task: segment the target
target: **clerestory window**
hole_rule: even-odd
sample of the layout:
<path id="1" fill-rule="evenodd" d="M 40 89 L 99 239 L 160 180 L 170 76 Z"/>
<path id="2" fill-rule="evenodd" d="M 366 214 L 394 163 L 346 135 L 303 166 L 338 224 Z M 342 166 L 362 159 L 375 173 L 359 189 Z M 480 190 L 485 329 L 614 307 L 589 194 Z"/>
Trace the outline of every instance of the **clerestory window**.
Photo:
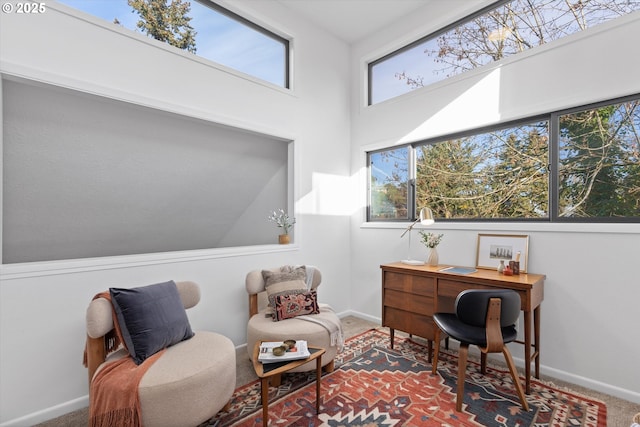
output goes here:
<path id="1" fill-rule="evenodd" d="M 133 31 L 138 32 L 201 57 L 281 87 L 289 88 L 289 40 L 234 13 L 209 0 L 174 0 L 170 2 L 163 0 L 57 0 L 62 3 Z"/>
<path id="2" fill-rule="evenodd" d="M 368 64 L 369 106 L 445 79 L 519 53 L 627 14 L 640 9 L 640 0 L 595 0 L 570 2 L 565 0 L 502 0 L 463 19 L 418 40 Z"/>
<path id="3" fill-rule="evenodd" d="M 412 220 L 418 208 L 429 206 L 439 220 L 462 221 L 627 222 L 640 222 L 640 94 L 629 97 L 560 112 L 503 125 L 372 152 L 367 154 L 370 179 L 368 221 Z"/>

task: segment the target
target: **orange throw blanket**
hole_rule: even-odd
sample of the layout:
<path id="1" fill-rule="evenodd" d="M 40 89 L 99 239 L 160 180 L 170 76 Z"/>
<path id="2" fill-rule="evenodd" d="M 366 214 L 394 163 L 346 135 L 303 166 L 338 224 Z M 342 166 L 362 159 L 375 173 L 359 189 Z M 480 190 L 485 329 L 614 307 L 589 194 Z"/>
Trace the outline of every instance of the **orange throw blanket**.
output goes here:
<path id="1" fill-rule="evenodd" d="M 132 358 L 128 356 L 106 364 L 96 373 L 90 384 L 89 425 L 93 427 L 137 427 L 142 426 L 142 418 L 138 390 L 141 379 L 154 362 L 163 354 L 163 350 L 146 359 L 142 364 L 136 365 Z M 112 312 L 116 335 L 108 339 L 107 352 L 115 351 L 119 344 L 124 343 L 115 311 Z M 104 298 L 111 301 L 109 292 L 103 292 L 93 298 Z M 85 367 L 87 357 L 85 348 Z"/>

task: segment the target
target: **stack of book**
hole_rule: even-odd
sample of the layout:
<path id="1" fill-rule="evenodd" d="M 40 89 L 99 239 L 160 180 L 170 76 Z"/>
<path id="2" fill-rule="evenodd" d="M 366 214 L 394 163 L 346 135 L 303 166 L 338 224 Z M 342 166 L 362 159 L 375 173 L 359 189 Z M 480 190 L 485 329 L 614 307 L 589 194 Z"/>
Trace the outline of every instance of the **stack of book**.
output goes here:
<path id="1" fill-rule="evenodd" d="M 307 344 L 307 341 L 301 340 L 297 340 L 295 346 L 289 348 L 281 355 L 276 355 L 273 353 L 273 349 L 283 346 L 284 342 L 262 342 L 260 348 L 258 359 L 259 362 L 264 363 L 271 363 L 295 360 L 304 359 L 308 358 L 310 355 Z"/>

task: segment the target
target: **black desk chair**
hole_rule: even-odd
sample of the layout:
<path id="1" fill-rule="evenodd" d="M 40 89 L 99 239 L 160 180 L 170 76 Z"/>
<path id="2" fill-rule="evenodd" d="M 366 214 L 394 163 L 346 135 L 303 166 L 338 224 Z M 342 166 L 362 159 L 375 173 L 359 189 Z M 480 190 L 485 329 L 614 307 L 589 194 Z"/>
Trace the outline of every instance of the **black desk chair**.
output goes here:
<path id="1" fill-rule="evenodd" d="M 481 365 L 482 373 L 486 374 L 486 354 L 491 353 L 503 353 L 523 407 L 527 412 L 529 408 L 510 352 L 505 344 L 514 341 L 517 336 L 516 323 L 519 317 L 521 304 L 519 293 L 512 290 L 487 290 L 471 289 L 460 292 L 455 302 L 455 314 L 449 313 L 435 313 L 433 318 L 437 326 L 435 337 L 435 348 L 432 369 L 432 373 L 436 374 L 441 335 L 441 331 L 460 342 L 458 370 L 456 410 L 461 412 L 464 395 L 464 383 L 466 372 L 468 349 L 469 345 L 477 345 L 481 351 Z"/>

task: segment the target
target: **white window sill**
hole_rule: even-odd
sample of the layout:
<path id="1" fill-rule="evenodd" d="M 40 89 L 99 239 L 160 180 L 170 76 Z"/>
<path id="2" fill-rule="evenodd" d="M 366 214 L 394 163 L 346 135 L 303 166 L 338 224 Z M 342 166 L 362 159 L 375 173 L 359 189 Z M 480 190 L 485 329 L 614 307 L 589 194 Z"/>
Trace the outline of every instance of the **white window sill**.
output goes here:
<path id="1" fill-rule="evenodd" d="M 261 245 L 172 252 L 95 258 L 65 260 L 42 262 L 35 262 L 11 264 L 5 264 L 0 267 L 0 279 L 5 280 L 29 277 L 35 277 L 122 268 L 204 260 L 280 252 L 299 251 L 299 245 L 295 244 L 281 245 L 275 244 L 273 245 Z"/>
<path id="2" fill-rule="evenodd" d="M 482 231 L 525 232 L 587 233 L 609 233 L 640 234 L 640 224 L 634 223 L 543 223 L 532 222 L 530 223 L 518 222 L 519 223 L 469 222 L 465 223 L 459 222 L 438 222 L 436 218 L 436 223 L 426 228 L 417 223 L 413 229 L 438 230 L 459 230 Z M 412 223 L 408 222 L 363 222 L 360 227 L 362 229 L 405 229 Z"/>

